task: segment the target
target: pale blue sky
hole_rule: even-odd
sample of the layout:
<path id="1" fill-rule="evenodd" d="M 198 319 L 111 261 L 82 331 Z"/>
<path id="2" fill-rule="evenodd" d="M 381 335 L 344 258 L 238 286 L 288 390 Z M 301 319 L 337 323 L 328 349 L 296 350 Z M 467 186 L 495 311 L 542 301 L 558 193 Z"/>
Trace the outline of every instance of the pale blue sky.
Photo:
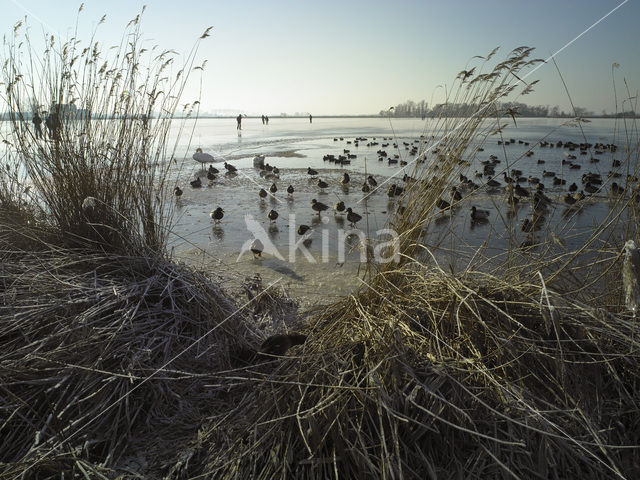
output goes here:
<path id="1" fill-rule="evenodd" d="M 538 0 L 437 1 L 263 0 L 150 1 L 114 0 L 103 2 L 86 1 L 81 17 L 81 37 L 86 37 L 103 14 L 107 14 L 106 24 L 101 27 L 99 36 L 107 44 L 117 43 L 125 25 L 147 4 L 141 27 L 145 38 L 163 48 L 187 52 L 207 26 L 215 27 L 200 48 L 200 57 L 209 61 L 204 77 L 202 97 L 203 110 L 228 109 L 272 115 L 308 111 L 316 115 L 372 113 L 407 100 L 430 100 L 437 84 L 450 83 L 473 55 L 485 55 L 496 46 L 502 46 L 497 57 L 520 45 L 536 47 L 537 56 L 547 58 L 623 1 L 619 0 Z M 618 61 L 617 79 L 626 77 L 632 89 L 640 88 L 640 56 L 636 53 L 640 42 L 640 0 L 630 0 L 556 57 L 575 104 L 597 111 L 614 109 L 610 64 Z M 1 0 L 3 13 L 0 24 L 5 33 L 28 12 L 33 37 L 43 29 L 70 37 L 80 2 L 21 0 Z M 568 99 L 554 66 L 548 63 L 529 78 L 541 79 L 534 94 L 521 99 L 531 104 L 568 106 Z M 194 100 L 198 92 L 189 89 L 184 101 Z M 442 99 L 442 89 L 435 91 L 434 102 Z"/>

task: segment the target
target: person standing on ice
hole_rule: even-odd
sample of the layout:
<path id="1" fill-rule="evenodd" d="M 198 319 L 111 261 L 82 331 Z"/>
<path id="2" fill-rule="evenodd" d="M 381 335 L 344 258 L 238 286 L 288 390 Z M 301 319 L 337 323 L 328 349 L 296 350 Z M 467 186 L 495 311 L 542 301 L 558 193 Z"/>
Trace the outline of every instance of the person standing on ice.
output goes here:
<path id="1" fill-rule="evenodd" d="M 59 114 L 57 109 L 50 112 L 45 121 L 45 124 L 48 130 L 48 134 L 50 139 L 55 140 L 60 140 L 60 135 L 62 126 Z"/>
<path id="2" fill-rule="evenodd" d="M 237 123 L 237 130 L 241 130 L 241 128 L 242 114 L 240 114 L 236 117 Z"/>
<path id="3" fill-rule="evenodd" d="M 32 121 L 34 125 L 35 133 L 35 137 L 38 138 L 42 138 L 42 128 L 41 130 L 42 119 L 39 115 L 37 111 L 36 111 L 33 116 Z"/>
<path id="4" fill-rule="evenodd" d="M 312 116 L 310 113 L 309 118 L 310 123 L 312 123 Z"/>

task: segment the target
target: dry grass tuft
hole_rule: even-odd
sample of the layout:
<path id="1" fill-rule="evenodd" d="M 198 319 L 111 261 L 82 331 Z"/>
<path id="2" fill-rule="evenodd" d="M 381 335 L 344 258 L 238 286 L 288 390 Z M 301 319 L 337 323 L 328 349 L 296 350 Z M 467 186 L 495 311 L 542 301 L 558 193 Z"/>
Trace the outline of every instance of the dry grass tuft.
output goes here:
<path id="1" fill-rule="evenodd" d="M 198 43 L 180 65 L 176 67 L 179 58 L 175 52 L 143 47 L 139 15 L 127 25 L 120 46 L 105 49 L 96 39 L 96 31 L 88 43 L 73 37 L 64 42 L 52 35 L 45 35 L 45 51 L 36 53 L 26 27 L 20 23 L 5 44 L 4 61 L 0 75 L 6 88 L 3 99 L 12 115 L 10 134 L 3 140 L 12 152 L 6 160 L 12 171 L 0 180 L 0 203 L 24 201 L 26 185 L 31 191 L 27 200 L 40 219 L 55 227 L 68 246 L 126 252 L 148 248 L 160 252 L 165 246 L 172 218 L 171 193 L 174 186 L 167 183 L 167 174 L 173 162 L 176 146 L 168 143 L 169 128 L 177 110 L 188 116 L 199 109 L 199 100 L 178 108 L 190 71 L 203 68 L 194 66 Z M 36 112 L 42 117 L 42 136 L 38 135 L 32 119 Z"/>
<path id="2" fill-rule="evenodd" d="M 519 478 L 548 477 L 553 471 L 563 477 L 635 478 L 640 460 L 637 407 L 640 402 L 637 327 L 629 317 L 615 316 L 549 292 L 539 283 L 509 282 L 478 272 L 456 277 L 418 264 L 405 264 L 384 292 L 367 292 L 347 298 L 316 317 L 308 327 L 309 341 L 289 358 L 275 361 L 269 370 L 248 369 L 231 393 L 241 401 L 234 408 L 215 415 L 200 439 L 207 454 L 205 472 L 214 478 L 482 478 L 512 476 Z"/>
<path id="3" fill-rule="evenodd" d="M 218 372 L 231 369 L 230 351 L 255 348 L 260 341 L 245 309 L 219 287 L 224 280 L 209 278 L 163 258 L 99 254 L 54 248 L 37 252 L 2 251 L 2 268 L 0 272 L 0 337 L 3 345 L 0 363 L 3 420 L 0 424 L 0 449 L 5 474 L 15 475 L 24 470 L 35 472 L 78 472 L 78 459 L 109 467 L 122 460 L 132 443 L 154 440 L 158 430 L 167 429 L 175 441 L 197 430 L 202 418 L 216 407 L 216 400 L 204 386 Z"/>

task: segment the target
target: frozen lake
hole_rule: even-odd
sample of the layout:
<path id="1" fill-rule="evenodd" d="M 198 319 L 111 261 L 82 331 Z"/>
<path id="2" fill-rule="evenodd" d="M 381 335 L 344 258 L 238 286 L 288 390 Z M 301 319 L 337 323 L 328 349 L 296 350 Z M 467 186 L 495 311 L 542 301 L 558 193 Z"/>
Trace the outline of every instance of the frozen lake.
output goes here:
<path id="1" fill-rule="evenodd" d="M 170 184 L 180 186 L 185 193 L 175 201 L 174 228 L 169 242 L 174 254 L 188 262 L 220 272 L 239 272 L 242 277 L 260 274 L 265 282 L 274 281 L 311 301 L 328 301 L 360 285 L 357 274 L 363 270 L 362 239 L 369 238 L 372 249 L 393 239 L 393 225 L 389 224 L 389 216 L 404 204 L 401 196 L 390 198 L 386 191 L 391 184 L 405 188 L 404 174 L 417 175 L 416 169 L 428 167 L 432 157 L 423 165 L 416 164 L 421 150 L 437 148 L 438 141 L 435 120 L 374 118 L 314 118 L 311 124 L 307 118 L 271 118 L 267 126 L 258 118 L 244 118 L 239 132 L 234 118 L 173 121 L 167 143 L 169 150 L 175 145 L 175 162 L 171 163 Z M 637 184 L 626 176 L 637 175 L 637 132 L 626 132 L 623 120 L 597 119 L 576 126 L 566 119 L 517 119 L 517 129 L 510 119 L 500 135 L 477 140 L 461 160 L 466 162 L 461 172 L 480 187 L 476 191 L 461 189 L 466 197 L 450 212 L 437 214 L 424 231 L 423 243 L 448 267 L 463 268 L 481 244 L 487 256 L 496 256 L 525 241 L 549 245 L 551 232 L 570 250 L 577 249 L 603 219 L 622 224 L 637 212 L 623 210 L 621 200 L 628 197 Z M 543 213 L 534 216 L 530 201 L 522 201 L 515 210 L 508 205 L 502 171 L 512 176 L 511 169 L 522 170 L 523 186 L 534 192 L 535 186 L 528 177 L 536 177 L 545 184 L 544 192 L 553 202 Z M 226 175 L 222 164 L 215 165 L 221 172 L 214 181 L 208 181 L 200 163 L 191 159 L 197 148 L 223 157 L 239 169 L 236 175 Z M 576 207 L 568 209 L 562 201 L 572 183 L 584 190 L 583 174 L 599 174 L 603 182 Z M 362 218 L 354 229 L 343 215 L 333 215 L 333 205 L 341 200 Z M 487 190 L 488 175 L 476 176 L 491 157 L 496 158 L 495 175 L 501 186 Z M 276 177 L 269 178 L 252 164 L 256 154 L 265 155 L 265 162 L 280 169 Z M 470 213 L 472 205 L 489 210 L 490 223 L 472 223 Z M 261 258 L 255 258 L 248 248 L 255 237 L 267 245 Z M 366 175 L 373 175 L 380 188 L 367 194 L 361 191 Z M 610 197 L 612 182 L 629 187 L 621 197 Z M 311 207 L 312 198 L 330 207 L 319 216 Z M 257 193 L 262 188 L 268 190 L 274 183 L 278 192 L 262 200 Z M 209 213 L 220 206 L 225 214 L 218 224 L 211 219 Z M 349 157 L 349 165 L 327 161 L 328 155 Z M 623 228 L 615 238 L 601 238 L 603 246 L 621 241 Z M 568 142 L 593 144 L 585 150 L 567 147 Z M 535 228 L 523 232 L 522 223 L 535 218 Z M 296 233 L 300 224 L 311 227 L 305 238 Z M 203 181 L 203 188 L 192 188 L 189 182 L 199 176 Z M 272 209 L 279 214 L 274 223 L 266 217 Z M 307 175 L 308 167 L 318 170 L 317 178 Z M 351 177 L 347 186 L 341 183 L 345 171 Z M 617 150 L 596 144 L 617 144 Z M 294 190 L 293 196 L 285 192 L 290 184 Z M 627 152 L 626 144 L 633 145 L 636 151 Z M 319 189 L 319 178 L 328 185 Z M 9 129 L 9 122 L 3 122 L 2 129 Z M 442 198 L 451 202 L 449 191 Z M 396 156 L 397 163 L 388 162 Z"/>
<path id="2" fill-rule="evenodd" d="M 312 124 L 305 118 L 272 118 L 267 126 L 258 119 L 244 118 L 241 133 L 236 130 L 235 119 L 200 119 L 195 127 L 188 120 L 179 143 L 177 165 L 172 174 L 185 193 L 177 202 L 175 235 L 171 245 L 180 257 L 211 269 L 232 269 L 248 276 L 258 273 L 268 282 L 276 281 L 296 294 L 318 301 L 327 301 L 352 289 L 360 283 L 356 276 L 362 267 L 358 236 L 349 234 L 350 227 L 343 215 L 334 215 L 332 209 L 341 200 L 364 218 L 357 224 L 357 232 L 380 243 L 392 238 L 379 232 L 388 227 L 389 214 L 401 205 L 400 196 L 390 199 L 385 192 L 390 184 L 405 186 L 403 175 L 413 173 L 417 156 L 411 154 L 412 147 L 424 148 L 425 144 L 433 145 L 433 120 L 368 118 L 314 118 Z M 515 242 L 530 240 L 544 244 L 551 231 L 562 239 L 568 249 L 577 248 L 586 235 L 618 205 L 610 200 L 609 191 L 613 180 L 625 185 L 627 173 L 635 171 L 637 165 L 624 162 L 628 155 L 622 147 L 615 152 L 593 148 L 584 153 L 555 146 L 556 142 L 625 144 L 621 121 L 600 119 L 581 124 L 582 129 L 566 125 L 567 119 L 517 119 L 517 129 L 511 121 L 501 137 L 510 143 L 499 145 L 497 136 L 487 138 L 480 150 L 466 159 L 465 175 L 481 186 L 487 179 L 473 176 L 493 154 L 501 161 L 496 166 L 496 178 L 504 187 L 501 172 L 514 168 L 522 171 L 523 177 L 538 177 L 545 185 L 545 192 L 554 202 L 538 220 L 534 231 L 522 232 L 521 223 L 533 215 L 528 201 L 514 210 L 507 206 L 504 188 L 491 189 L 480 188 L 462 202 L 451 215 L 440 215 L 425 233 L 425 245 L 440 245 L 439 257 L 460 267 L 479 245 L 487 244 L 487 253 L 497 255 Z M 584 201 L 581 208 L 566 209 L 561 200 L 572 182 L 583 188 L 581 177 L 588 172 L 600 174 L 603 180 L 599 190 Z M 221 171 L 216 180 L 208 182 L 200 164 L 190 159 L 196 148 L 223 156 L 239 169 L 237 176 L 224 175 L 223 165 L 216 165 Z M 267 163 L 280 169 L 277 179 L 265 179 L 251 161 L 256 154 L 265 154 Z M 254 237 L 264 239 L 274 249 L 256 260 L 246 249 Z M 472 204 L 490 210 L 491 224 L 475 224 L 469 219 Z M 376 178 L 381 188 L 371 195 L 361 192 L 366 172 Z M 352 156 L 350 165 L 340 166 L 322 159 L 327 155 L 346 155 L 345 148 Z M 307 244 L 301 246 L 296 230 L 301 223 L 312 227 Z M 319 217 L 310 207 L 313 198 L 331 207 Z M 218 225 L 209 217 L 210 211 L 218 207 L 224 208 L 224 217 Z M 274 182 L 278 193 L 263 200 L 257 195 L 261 187 L 268 190 Z M 197 176 L 204 177 L 203 188 L 191 188 L 188 183 Z M 565 181 L 564 185 L 553 185 L 553 177 L 542 177 L 546 170 Z M 348 172 L 352 179 L 346 188 L 340 183 L 344 172 Z M 318 177 L 313 179 L 306 174 L 308 166 L 319 171 Z M 270 222 L 267 215 L 273 209 L 280 215 L 275 222 Z M 329 186 L 322 190 L 316 185 L 319 177 Z M 580 169 L 569 169 L 568 162 L 573 154 L 572 163 L 580 165 Z M 399 163 L 390 165 L 388 158 L 398 155 Z M 285 193 L 289 184 L 296 190 L 291 197 Z M 540 141 L 551 142 L 553 146 L 539 146 Z M 388 154 L 380 160 L 379 150 Z M 526 182 L 522 185 L 533 190 L 532 185 Z"/>

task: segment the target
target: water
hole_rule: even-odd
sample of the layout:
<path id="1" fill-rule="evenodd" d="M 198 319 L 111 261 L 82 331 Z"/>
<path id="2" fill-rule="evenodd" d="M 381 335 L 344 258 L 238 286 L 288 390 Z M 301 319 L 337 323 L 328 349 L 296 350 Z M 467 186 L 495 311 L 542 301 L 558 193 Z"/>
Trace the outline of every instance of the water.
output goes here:
<path id="1" fill-rule="evenodd" d="M 258 119 L 244 119 L 242 132 L 236 132 L 235 119 L 207 119 L 198 121 L 190 141 L 181 138 L 182 161 L 172 173 L 185 192 L 177 205 L 176 237 L 172 238 L 172 246 L 180 257 L 212 269 L 232 269 L 248 276 L 258 273 L 269 282 L 276 281 L 296 294 L 317 301 L 328 301 L 360 285 L 357 274 L 364 267 L 360 237 L 345 235 L 350 227 L 344 216 L 334 216 L 331 207 L 340 199 L 364 218 L 356 226 L 370 239 L 373 247 L 392 238 L 379 232 L 388 226 L 389 215 L 402 203 L 398 198 L 390 200 L 385 193 L 391 182 L 404 186 L 402 175 L 413 172 L 415 156 L 410 154 L 411 146 L 435 142 L 432 122 L 416 119 L 352 118 L 315 118 L 311 125 L 307 119 L 274 119 L 266 126 Z M 492 154 L 500 159 L 496 173 L 508 167 L 523 170 L 523 175 L 539 177 L 545 184 L 545 192 L 555 202 L 537 222 L 535 232 L 522 232 L 521 225 L 526 218 L 532 219 L 532 210 L 528 202 L 513 210 L 506 207 L 504 190 L 478 190 L 450 213 L 438 215 L 425 231 L 424 242 L 435 251 L 439 260 L 463 269 L 478 246 L 484 244 L 488 255 L 498 254 L 521 242 L 549 243 L 551 231 L 570 249 L 578 248 L 594 227 L 616 207 L 609 201 L 610 171 L 621 173 L 617 183 L 625 184 L 628 164 L 613 168 L 613 159 L 625 160 L 625 151 L 595 153 L 593 148 L 585 155 L 562 148 L 536 146 L 539 140 L 623 144 L 620 121 L 601 119 L 582 124 L 582 130 L 557 119 L 517 119 L 517 128 L 512 124 L 503 130 L 503 138 L 516 140 L 507 146 L 498 144 L 499 137 L 490 137 L 483 144 L 484 149 L 467 158 L 466 175 L 480 184 L 488 179 L 472 176 Z M 190 157 L 197 147 L 222 156 L 239 168 L 239 174 L 230 178 L 222 174 L 214 181 L 200 189 L 189 188 L 189 180 L 206 174 Z M 602 190 L 584 201 L 582 207 L 568 210 L 561 203 L 569 184 L 575 182 L 582 188 L 581 175 L 587 172 L 600 173 L 604 182 Z M 255 154 L 264 154 L 268 163 L 280 169 L 275 198 L 259 199 L 257 190 L 268 187 L 275 181 L 262 178 L 251 162 Z M 251 227 L 278 250 L 255 260 L 251 253 L 242 251 L 254 237 Z M 301 224 L 308 224 L 312 230 L 306 256 L 303 249 L 291 248 L 301 239 L 294 231 Z M 326 154 L 343 155 L 345 149 L 356 155 L 348 166 L 341 167 L 322 159 Z M 384 187 L 368 197 L 361 190 L 367 170 Z M 471 204 L 490 211 L 491 224 L 471 223 Z M 405 169 L 378 159 L 380 149 L 409 163 Z M 329 187 L 322 192 L 306 173 L 307 166 L 316 169 Z M 311 208 L 312 197 L 328 205 L 330 209 L 320 217 Z M 562 186 L 553 186 L 550 178 L 541 178 L 544 170 L 551 171 L 567 182 Z M 219 206 L 225 210 L 225 216 L 218 226 L 209 217 L 209 212 Z M 561 163 L 574 153 L 581 169 L 574 171 Z M 345 170 L 351 175 L 350 187 L 345 188 L 339 183 Z M 280 214 L 275 224 L 266 218 L 272 208 Z M 284 191 L 292 184 L 296 192 L 289 198 Z M 355 146 L 355 138 L 366 138 Z M 524 156 L 528 150 L 534 151 L 531 157 Z"/>

